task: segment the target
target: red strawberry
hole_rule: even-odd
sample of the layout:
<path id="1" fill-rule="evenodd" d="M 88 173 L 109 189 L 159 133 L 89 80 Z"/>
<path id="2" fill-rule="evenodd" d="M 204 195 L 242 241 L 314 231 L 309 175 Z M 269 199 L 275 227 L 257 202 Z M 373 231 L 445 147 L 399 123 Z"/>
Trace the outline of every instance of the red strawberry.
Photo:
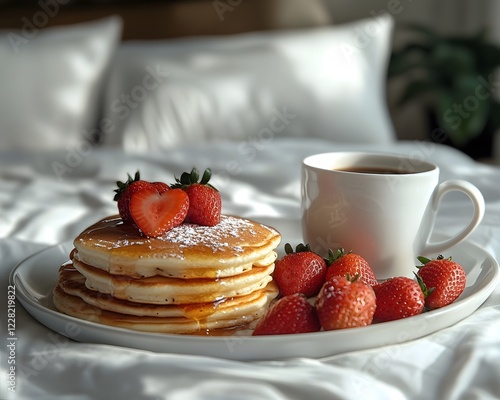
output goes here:
<path id="1" fill-rule="evenodd" d="M 378 284 L 378 282 L 374 273 L 368 262 L 361 256 L 355 253 L 350 252 L 346 254 L 343 248 L 339 248 L 335 253 L 331 250 L 329 250 L 327 264 L 329 265 L 327 270 L 326 277 L 327 281 L 336 276 L 341 276 L 345 277 L 348 275 L 351 277 L 359 276 L 358 280 L 372 286 Z"/>
<path id="2" fill-rule="evenodd" d="M 308 302 L 306 297 L 303 294 L 298 293 L 280 298 L 267 312 L 258 322 L 253 332 L 253 335 L 265 335 L 292 334 L 312 332 L 316 332 L 320 330 L 320 325 L 318 321 L 314 307 Z"/>
<path id="3" fill-rule="evenodd" d="M 316 309 L 320 323 L 324 330 L 332 330 L 365 326 L 372 323 L 376 307 L 376 298 L 373 290 L 371 286 L 356 280 L 350 281 L 344 276 L 335 276 L 325 282 L 318 295 L 316 302 Z"/>
<path id="4" fill-rule="evenodd" d="M 295 293 L 302 293 L 308 297 L 316 295 L 325 281 L 326 267 L 326 263 L 324 259 L 317 254 L 311 251 L 308 245 L 298 244 L 295 253 L 291 245 L 288 242 L 285 246 L 286 255 L 276 261 L 273 274 L 273 278 L 278 286 L 282 296 L 286 296 Z"/>
<path id="5" fill-rule="evenodd" d="M 171 188 L 166 183 L 160 182 L 148 182 L 140 179 L 140 174 L 138 170 L 132 178 L 129 174 L 126 182 L 117 182 L 118 189 L 115 190 L 114 200 L 117 201 L 118 210 L 121 217 L 124 222 L 132 222 L 133 220 L 130 214 L 130 201 L 132 194 L 142 190 L 146 187 L 152 186 L 155 187 L 160 194 Z"/>
<path id="6" fill-rule="evenodd" d="M 424 257 L 417 257 L 421 261 L 423 265 L 418 267 L 419 269 L 417 275 L 421 278 L 427 289 L 425 301 L 426 307 L 431 310 L 443 307 L 450 304 L 456 300 L 464 290 L 466 286 L 466 274 L 462 266 L 456 262 L 452 261 L 451 257 L 445 259 L 441 254 L 435 259 L 428 259 Z"/>
<path id="7" fill-rule="evenodd" d="M 151 186 L 152 184 L 158 192 L 160 194 L 168 190 L 170 190 L 170 186 L 166 183 L 162 182 L 151 182 Z"/>
<path id="8" fill-rule="evenodd" d="M 145 186 L 142 190 L 134 192 L 131 196 L 130 203 L 130 213 L 136 225 L 146 236 L 157 237 L 176 226 L 180 225 L 185 219 L 189 205 L 189 199 L 186 193 L 179 189 L 171 189 L 160 194 L 154 186 Z"/>
<path id="9" fill-rule="evenodd" d="M 377 306 L 374 317 L 374 320 L 381 322 L 401 319 L 420 314 L 424 308 L 424 294 L 418 282 L 412 279 L 405 277 L 393 277 L 373 287 L 376 297 Z"/>
<path id="10" fill-rule="evenodd" d="M 221 196 L 217 189 L 208 183 L 211 177 L 211 169 L 206 169 L 200 182 L 198 182 L 199 174 L 197 169 L 193 168 L 191 173 L 184 172 L 178 180 L 176 177 L 176 183 L 171 186 L 173 188 L 181 188 L 188 194 L 190 203 L 188 214 L 186 220 L 191 223 L 206 226 L 213 226 L 219 223 L 221 214 L 222 204 Z"/>

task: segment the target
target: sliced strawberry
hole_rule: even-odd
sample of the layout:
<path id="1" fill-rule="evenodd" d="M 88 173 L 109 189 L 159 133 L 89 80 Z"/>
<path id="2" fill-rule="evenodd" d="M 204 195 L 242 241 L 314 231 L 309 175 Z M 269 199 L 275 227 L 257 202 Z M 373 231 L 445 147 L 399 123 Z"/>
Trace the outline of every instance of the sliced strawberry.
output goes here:
<path id="1" fill-rule="evenodd" d="M 170 190 L 170 186 L 166 183 L 162 182 L 151 182 L 151 183 L 156 189 L 160 194 L 168 190 Z"/>
<path id="2" fill-rule="evenodd" d="M 166 191 L 160 194 L 155 187 L 150 185 L 132 194 L 130 201 L 130 213 L 136 225 L 146 236 L 157 237 L 176 226 L 180 225 L 186 217 L 189 206 L 189 199 L 186 193 L 179 189 L 174 189 Z"/>
<path id="3" fill-rule="evenodd" d="M 129 209 L 131 194 L 142 189 L 139 187 L 142 185 L 148 185 L 150 184 L 140 179 L 140 172 L 136 171 L 133 179 L 128 173 L 128 178 L 125 182 L 117 181 L 116 183 L 118 187 L 115 191 L 114 201 L 117 201 L 117 205 L 119 213 L 123 221 L 126 222 L 132 221 Z"/>
<path id="4" fill-rule="evenodd" d="M 297 293 L 292 295 L 286 296 L 278 300 L 258 322 L 253 332 L 253 336 L 260 335 L 295 334 L 301 333 L 314 332 L 320 331 L 320 327 L 314 307 L 308 302 L 306 297 L 303 294 Z"/>
<path id="5" fill-rule="evenodd" d="M 151 186 L 155 187 L 160 194 L 170 189 L 168 184 L 161 182 L 148 182 L 140 179 L 140 174 L 138 170 L 132 178 L 129 174 L 127 181 L 123 182 L 118 181 L 117 184 L 118 187 L 115 191 L 114 201 L 117 201 L 118 210 L 121 217 L 124 222 L 134 222 L 130 214 L 130 200 L 133 194 L 142 190 L 146 187 Z"/>

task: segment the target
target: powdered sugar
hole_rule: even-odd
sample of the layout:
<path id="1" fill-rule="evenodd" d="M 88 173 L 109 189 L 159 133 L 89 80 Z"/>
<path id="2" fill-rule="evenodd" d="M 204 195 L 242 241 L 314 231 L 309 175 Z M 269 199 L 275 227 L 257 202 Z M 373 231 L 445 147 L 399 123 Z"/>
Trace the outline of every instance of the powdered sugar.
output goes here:
<path id="1" fill-rule="evenodd" d="M 157 239 L 179 244 L 180 247 L 187 247 L 203 245 L 211 248 L 214 252 L 229 247 L 229 243 L 224 239 L 233 238 L 239 238 L 243 230 L 253 235 L 256 235 L 253 224 L 248 220 L 222 215 L 219 224 L 211 227 L 195 225 L 196 224 L 183 224 L 176 227 Z M 243 251 L 243 247 L 234 244 L 232 250 L 239 252 Z"/>
<path id="2" fill-rule="evenodd" d="M 172 229 L 159 237 L 148 237 L 142 234 L 133 224 L 123 223 L 119 216 L 102 220 L 85 230 L 75 241 L 76 248 L 85 247 L 85 243 L 92 243 L 93 248 L 101 248 L 101 251 L 110 251 L 113 257 L 123 257 L 127 259 L 156 258 L 175 258 L 184 259 L 189 249 L 196 249 L 193 254 L 202 252 L 211 253 L 225 253 L 222 259 L 233 256 L 243 255 L 255 246 L 260 246 L 270 238 L 279 236 L 279 233 L 272 228 L 244 218 L 222 215 L 219 223 L 211 227 L 184 223 Z"/>

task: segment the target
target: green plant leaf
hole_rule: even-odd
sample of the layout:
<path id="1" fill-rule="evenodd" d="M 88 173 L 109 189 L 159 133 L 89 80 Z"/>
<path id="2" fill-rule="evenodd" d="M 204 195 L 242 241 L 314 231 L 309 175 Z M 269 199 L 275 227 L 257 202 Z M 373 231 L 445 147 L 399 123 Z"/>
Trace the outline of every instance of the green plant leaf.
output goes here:
<path id="1" fill-rule="evenodd" d="M 415 69 L 422 68 L 428 68 L 430 67 L 428 54 L 432 51 L 432 46 L 418 43 L 412 43 L 400 50 L 392 52 L 388 68 L 388 76 L 389 78 L 403 74 Z"/>
<path id="2" fill-rule="evenodd" d="M 448 136 L 452 143 L 458 147 L 462 147 L 473 138 L 481 134 L 485 126 L 489 116 L 490 104 L 488 101 L 481 101 L 472 96 L 466 98 L 453 96 L 449 93 L 442 92 L 437 101 L 436 108 L 438 123 Z"/>
<path id="3" fill-rule="evenodd" d="M 423 36 L 428 40 L 435 42 L 441 41 L 442 39 L 440 35 L 426 25 L 413 23 L 409 23 L 402 26 L 402 28 L 415 32 L 422 35 Z"/>
<path id="4" fill-rule="evenodd" d="M 490 103 L 490 108 L 489 123 L 491 128 L 495 130 L 500 130 L 500 103 L 493 99 Z"/>
<path id="5" fill-rule="evenodd" d="M 399 106 L 402 106 L 411 101 L 427 93 L 438 91 L 440 87 L 439 83 L 433 80 L 425 80 L 417 79 L 419 80 L 414 80 L 408 83 L 400 97 L 398 103 Z"/>
<path id="6" fill-rule="evenodd" d="M 491 73 L 495 71 L 500 65 L 500 49 L 498 46 L 488 43 L 479 43 L 475 51 L 476 51 L 478 70 L 481 75 L 487 76 Z"/>
<path id="7" fill-rule="evenodd" d="M 435 62 L 435 67 L 443 74 L 443 78 L 450 79 L 456 79 L 458 76 L 469 73 L 476 70 L 476 58 L 474 53 L 468 48 L 451 43 L 441 42 L 435 46 L 434 50 L 431 55 L 432 60 Z"/>
<path id="8" fill-rule="evenodd" d="M 451 43 L 468 49 L 473 52 L 475 57 L 478 71 L 482 74 L 488 75 L 490 73 L 500 65 L 500 47 L 489 40 L 486 30 L 483 29 L 477 34 L 473 36 L 457 37 L 452 37 L 447 40 Z"/>
<path id="9" fill-rule="evenodd" d="M 402 75 L 408 77 L 398 104 L 403 105 L 412 100 L 426 96 L 426 103 L 435 114 L 438 123 L 455 146 L 462 147 L 487 129 L 500 129 L 500 104 L 493 95 L 497 85 L 492 79 L 494 73 L 500 66 L 500 47 L 490 42 L 484 30 L 475 35 L 446 37 L 421 24 L 409 24 L 400 26 L 412 35 L 412 41 L 400 50 L 393 52 L 388 69 L 388 78 Z"/>

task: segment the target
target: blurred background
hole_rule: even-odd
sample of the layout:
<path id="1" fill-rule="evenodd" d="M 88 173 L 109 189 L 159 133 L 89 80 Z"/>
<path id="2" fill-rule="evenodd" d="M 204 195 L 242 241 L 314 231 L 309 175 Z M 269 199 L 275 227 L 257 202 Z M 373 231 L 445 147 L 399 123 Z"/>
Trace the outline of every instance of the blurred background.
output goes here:
<path id="1" fill-rule="evenodd" d="M 495 71 L 500 62 L 500 28 L 496 20 L 500 12 L 500 0 L 379 0 L 361 1 L 339 0 L 165 0 L 161 1 L 103 0 L 0 0 L 0 29 L 26 29 L 70 24 L 116 14 L 120 15 L 124 22 L 123 40 L 146 39 L 159 39 L 188 36 L 236 33 L 250 31 L 282 29 L 306 29 L 318 26 L 343 24 L 362 19 L 369 19 L 379 15 L 391 15 L 396 21 L 393 45 L 393 55 L 388 66 L 387 103 L 399 139 L 444 141 L 466 152 L 474 158 L 488 161 L 499 146 L 500 110 L 497 101 Z"/>

